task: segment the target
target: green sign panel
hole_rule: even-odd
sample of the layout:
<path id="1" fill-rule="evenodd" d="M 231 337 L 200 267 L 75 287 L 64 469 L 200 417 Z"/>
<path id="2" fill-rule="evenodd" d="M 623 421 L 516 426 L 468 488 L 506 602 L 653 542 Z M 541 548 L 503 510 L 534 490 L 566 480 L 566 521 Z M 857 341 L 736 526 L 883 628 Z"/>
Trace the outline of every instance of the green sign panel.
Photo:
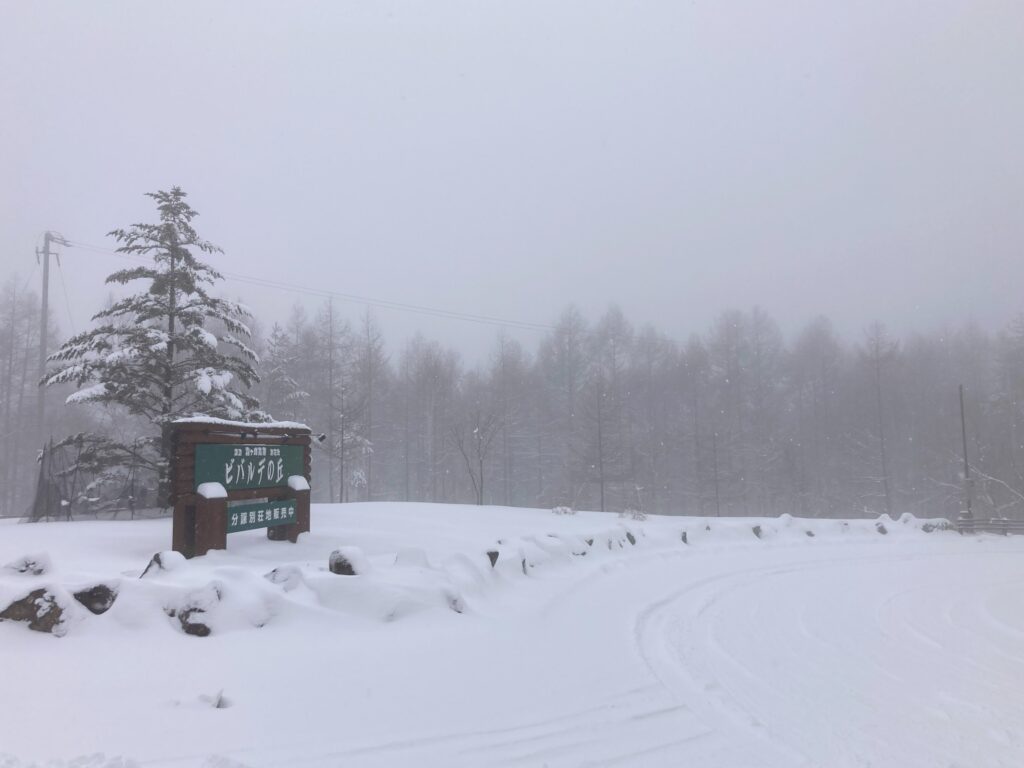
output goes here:
<path id="1" fill-rule="evenodd" d="M 292 475 L 305 475 L 304 460 L 304 450 L 302 446 L 288 446 L 233 444 L 198 444 L 195 450 L 195 487 L 207 482 L 219 483 L 229 490 L 284 486 Z"/>
<path id="2" fill-rule="evenodd" d="M 239 504 L 227 508 L 227 533 L 231 533 L 260 528 L 296 523 L 296 503 L 293 499 L 273 502 L 262 502 Z"/>

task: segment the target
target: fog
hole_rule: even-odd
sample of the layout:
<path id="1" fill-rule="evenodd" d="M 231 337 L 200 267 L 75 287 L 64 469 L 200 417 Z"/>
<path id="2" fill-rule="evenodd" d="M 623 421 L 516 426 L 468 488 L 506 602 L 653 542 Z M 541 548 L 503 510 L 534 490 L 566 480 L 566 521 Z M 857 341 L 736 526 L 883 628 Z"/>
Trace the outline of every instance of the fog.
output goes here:
<path id="1" fill-rule="evenodd" d="M 773 3 L 652 2 L 380 3 L 0 3 L 0 263 L 5 274 L 31 275 L 42 231 L 54 229 L 73 241 L 113 249 L 108 230 L 152 217 L 146 192 L 181 185 L 189 194 L 201 233 L 226 249 L 215 265 L 225 272 L 373 299 L 546 325 L 571 301 L 593 319 L 615 302 L 636 325 L 649 322 L 676 339 L 704 330 L 722 310 L 760 305 L 790 334 L 818 313 L 829 314 L 842 336 L 858 339 L 869 322 L 880 319 L 899 334 L 972 320 L 997 329 L 1021 308 L 1024 177 L 1024 6 L 1014 2 L 920 2 L 808 3 L 785 0 Z M 58 323 L 81 330 L 108 294 L 101 280 L 124 262 L 106 253 L 63 248 L 66 300 L 58 283 L 51 296 Z M 494 326 L 377 307 L 388 340 L 399 341 L 420 330 L 474 358 L 491 348 Z M 306 295 L 228 281 L 227 291 L 246 300 L 268 325 Z M 541 334 L 512 328 L 508 332 L 532 348 Z"/>
<path id="2" fill-rule="evenodd" d="M 802 3 L 583 2 L 365 3 L 1 3 L 0 8 L 0 259 L 0 436 L 0 488 L 0 516 L 71 517 L 166 509 L 170 450 L 163 425 L 196 414 L 263 423 L 272 418 L 303 422 L 322 438 L 312 459 L 314 501 L 432 501 L 688 514 L 850 516 L 910 513 L 954 517 L 972 500 L 984 515 L 1024 517 L 1024 324 L 1022 306 L 1024 219 L 1024 7 L 1017 3 L 934 2 Z M 38 247 L 47 231 L 59 233 L 50 284 L 48 334 L 40 339 Z M 227 277 L 207 297 L 195 291 L 204 238 L 224 248 L 203 256 Z M 110 287 L 105 276 L 141 261 L 158 271 Z M 159 202 L 164 220 L 157 237 L 131 226 L 155 221 Z M 117 299 L 108 327 L 90 319 Z M 227 299 L 249 305 L 251 321 Z"/>
<path id="3" fill-rule="evenodd" d="M 0 767 L 490 766 L 1024 766 L 1022 675 L 1024 498 L 1024 0 L 0 0 L 0 659 Z"/>

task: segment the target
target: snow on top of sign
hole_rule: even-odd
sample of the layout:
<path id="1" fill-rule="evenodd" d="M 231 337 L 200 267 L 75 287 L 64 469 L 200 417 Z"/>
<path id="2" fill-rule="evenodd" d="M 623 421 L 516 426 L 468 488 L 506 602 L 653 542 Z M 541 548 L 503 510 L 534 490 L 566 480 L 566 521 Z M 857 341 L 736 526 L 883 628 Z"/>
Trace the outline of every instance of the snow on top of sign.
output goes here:
<path id="1" fill-rule="evenodd" d="M 289 421 L 251 422 L 236 421 L 201 415 L 196 415 L 191 417 L 181 418 L 173 420 L 173 424 L 204 424 L 242 428 L 263 429 L 271 428 L 284 429 L 297 429 L 310 430 L 308 426 L 302 423 Z"/>
<path id="2" fill-rule="evenodd" d="M 291 490 L 300 491 L 308 491 L 311 489 L 307 479 L 301 475 L 292 475 L 288 477 L 288 486 Z"/>
<path id="3" fill-rule="evenodd" d="M 203 482 L 197 488 L 197 493 L 204 498 L 209 499 L 225 499 L 228 495 L 224 486 L 218 482 Z"/>

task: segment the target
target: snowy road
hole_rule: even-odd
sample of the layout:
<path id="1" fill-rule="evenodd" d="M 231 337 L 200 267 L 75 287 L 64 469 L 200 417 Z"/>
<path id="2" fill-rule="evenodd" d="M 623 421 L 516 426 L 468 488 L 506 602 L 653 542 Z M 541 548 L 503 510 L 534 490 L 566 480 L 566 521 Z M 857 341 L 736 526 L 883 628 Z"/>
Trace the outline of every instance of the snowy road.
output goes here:
<path id="1" fill-rule="evenodd" d="M 562 655 L 563 676 L 530 678 L 514 695 L 518 700 L 572 701 L 572 706 L 534 723 L 510 720 L 504 727 L 418 742 L 367 746 L 357 753 L 370 765 L 410 764 L 418 755 L 437 765 L 827 766 L 1021 766 L 1024 755 L 1024 633 L 1022 552 L 963 552 L 927 547 L 878 555 L 848 554 L 848 547 L 826 547 L 818 553 L 764 550 L 739 568 L 732 558 L 673 555 L 624 564 L 559 596 L 546 608 L 548 631 L 537 645 Z"/>
<path id="2" fill-rule="evenodd" d="M 830 560 L 777 563 L 694 582 L 650 609 L 639 624 L 639 646 L 658 680 L 707 727 L 707 750 L 699 759 L 713 765 L 942 766 L 1019 765 L 1024 751 L 1024 707 L 1019 692 L 1024 681 L 1024 613 L 1019 608 L 1024 581 L 1017 552 L 1000 555 L 921 552 L 893 555 L 844 557 L 840 551 Z M 694 752 L 681 749 L 677 757 L 695 758 Z"/>
<path id="3" fill-rule="evenodd" d="M 497 581 L 465 589 L 466 612 L 421 611 L 394 622 L 338 622 L 336 611 L 280 608 L 261 631 L 236 630 L 198 640 L 141 619 L 133 632 L 80 631 L 56 641 L 8 624 L 0 625 L 2 655 L 22 661 L 0 705 L 0 750 L 30 761 L 104 751 L 152 766 L 613 766 L 868 766 L 970 768 L 1024 766 L 1024 538 L 962 538 L 953 534 L 831 535 L 835 521 L 813 523 L 817 536 L 750 536 L 750 521 L 714 522 L 715 531 L 695 541 L 693 520 L 667 518 L 629 524 L 641 539 L 637 545 L 540 565 L 527 576 L 497 573 Z M 464 519 L 465 510 L 431 507 L 429 520 L 397 504 L 384 511 L 355 504 L 338 523 L 377 561 L 390 563 L 408 539 L 424 542 L 432 564 L 446 561 L 497 536 L 571 535 L 622 524 L 595 514 L 552 520 L 549 513 L 494 510 L 491 519 Z M 251 536 L 232 559 L 223 555 L 222 572 L 266 571 L 267 543 Z M 198 702 L 221 688 L 232 706 L 217 710 Z M 678 540 L 683 525 L 691 527 L 690 544 Z"/>

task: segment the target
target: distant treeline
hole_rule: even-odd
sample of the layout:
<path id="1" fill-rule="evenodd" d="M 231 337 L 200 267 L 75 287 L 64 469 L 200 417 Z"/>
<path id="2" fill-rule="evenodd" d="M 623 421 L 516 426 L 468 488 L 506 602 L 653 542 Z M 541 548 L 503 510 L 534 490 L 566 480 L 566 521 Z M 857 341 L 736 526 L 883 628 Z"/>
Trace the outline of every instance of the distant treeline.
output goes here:
<path id="1" fill-rule="evenodd" d="M 499 333 L 486 364 L 466 367 L 454 350 L 421 337 L 396 350 L 388 347 L 370 313 L 352 322 L 328 302 L 310 314 L 297 305 L 287 323 L 256 337 L 261 381 L 251 392 L 270 416 L 306 422 L 323 438 L 314 451 L 314 498 L 319 501 L 412 500 L 617 510 L 634 509 L 667 514 L 858 516 L 886 512 L 952 516 L 964 505 L 958 384 L 966 386 L 968 451 L 975 479 L 974 502 L 979 514 L 1024 516 L 1024 413 L 1024 317 L 994 336 L 973 325 L 895 340 L 877 323 L 856 340 L 842 341 L 823 317 L 811 322 L 787 344 L 774 321 L 760 309 L 724 312 L 705 332 L 680 342 L 649 327 L 637 329 L 614 307 L 592 323 L 569 307 L 533 350 Z M 39 297 L 11 278 L 0 299 L 0 515 L 25 515 L 35 489 L 38 451 L 49 433 L 58 438 L 82 430 L 117 432 L 124 441 L 136 421 L 116 419 L 102 409 L 62 405 L 72 387 L 52 387 L 42 435 L 35 432 Z"/>
<path id="2" fill-rule="evenodd" d="M 852 343 L 840 340 L 825 317 L 810 322 L 788 345 L 775 322 L 762 310 L 726 312 L 705 332 L 680 343 L 649 327 L 635 329 L 615 307 L 593 323 L 569 307 L 535 349 L 528 350 L 499 332 L 487 364 L 467 368 L 454 350 L 419 337 L 390 356 L 371 315 L 351 325 L 326 304 L 311 319 L 298 307 L 285 327 L 275 326 L 262 346 L 263 376 L 259 394 L 264 408 L 275 416 L 304 421 L 325 435 L 316 458 L 316 487 L 319 500 L 422 500 L 615 510 L 635 509 L 666 514 L 858 516 L 910 512 L 921 516 L 955 515 L 963 506 L 963 468 L 958 384 L 966 387 L 968 449 L 975 479 L 974 502 L 980 514 L 1020 515 L 1024 510 L 1024 449 L 1020 427 L 1024 397 L 1024 317 L 994 336 L 973 325 L 895 340 L 877 323 Z"/>

